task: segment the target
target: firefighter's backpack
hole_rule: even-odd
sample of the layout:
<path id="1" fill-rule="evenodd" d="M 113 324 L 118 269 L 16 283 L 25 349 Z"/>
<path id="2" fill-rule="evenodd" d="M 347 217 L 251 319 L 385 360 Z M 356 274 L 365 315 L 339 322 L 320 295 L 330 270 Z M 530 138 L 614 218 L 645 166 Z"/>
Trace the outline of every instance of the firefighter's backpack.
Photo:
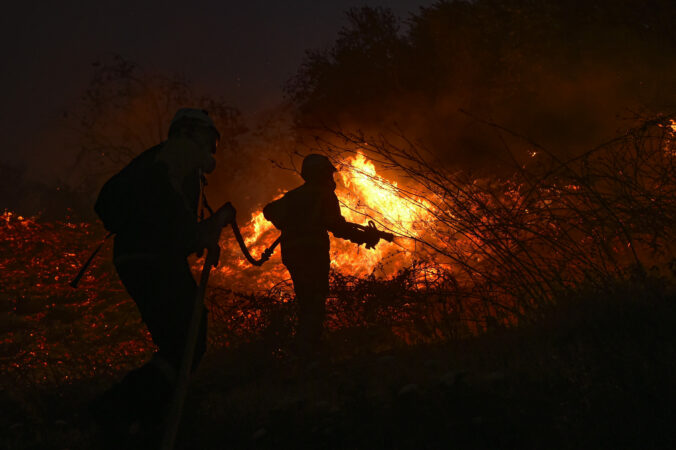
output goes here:
<path id="1" fill-rule="evenodd" d="M 157 154 L 161 146 L 161 144 L 145 151 L 135 158 L 126 166 L 107 181 L 103 186 L 97 198 L 94 208 L 96 213 L 103 223 L 105 229 L 112 233 L 118 233 L 126 228 L 133 220 L 136 208 L 134 200 L 138 196 L 139 181 L 146 170 L 155 162 Z"/>

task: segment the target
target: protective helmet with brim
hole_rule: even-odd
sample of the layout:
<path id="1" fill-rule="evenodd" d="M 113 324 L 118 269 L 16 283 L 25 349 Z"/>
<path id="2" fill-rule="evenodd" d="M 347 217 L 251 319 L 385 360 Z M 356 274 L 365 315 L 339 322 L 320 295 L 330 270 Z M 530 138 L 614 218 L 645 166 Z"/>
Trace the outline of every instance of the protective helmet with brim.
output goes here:
<path id="1" fill-rule="evenodd" d="M 301 177 L 306 181 L 311 181 L 331 177 L 333 173 L 337 171 L 337 170 L 326 156 L 319 154 L 310 154 L 305 157 L 302 164 L 301 173 Z"/>
<path id="2" fill-rule="evenodd" d="M 220 134 L 213 121 L 206 110 L 194 108 L 180 108 L 175 114 L 170 125 L 170 135 L 172 129 L 177 127 L 184 123 L 190 123 L 208 127 L 209 128 L 216 132 L 218 138 L 220 138 Z"/>

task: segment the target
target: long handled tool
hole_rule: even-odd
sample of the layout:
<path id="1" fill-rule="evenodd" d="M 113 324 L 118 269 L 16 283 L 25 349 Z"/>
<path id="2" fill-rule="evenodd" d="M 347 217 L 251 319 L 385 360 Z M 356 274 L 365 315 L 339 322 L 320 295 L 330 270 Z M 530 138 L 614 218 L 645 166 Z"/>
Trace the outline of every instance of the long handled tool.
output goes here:
<path id="1" fill-rule="evenodd" d="M 106 236 L 98 245 L 95 249 L 91 254 L 87 261 L 82 265 L 80 270 L 76 276 L 69 284 L 72 288 L 77 288 L 78 285 L 81 279 L 84 275 L 95 257 L 101 249 L 105 243 L 114 233 L 110 232 Z"/>
<path id="2" fill-rule="evenodd" d="M 167 418 L 165 431 L 161 447 L 162 450 L 173 450 L 176 436 L 179 426 L 186 394 L 202 315 L 204 298 L 211 268 L 217 265 L 220 252 L 207 250 L 207 253 L 194 303 L 182 360 L 177 379 L 177 382 Z"/>

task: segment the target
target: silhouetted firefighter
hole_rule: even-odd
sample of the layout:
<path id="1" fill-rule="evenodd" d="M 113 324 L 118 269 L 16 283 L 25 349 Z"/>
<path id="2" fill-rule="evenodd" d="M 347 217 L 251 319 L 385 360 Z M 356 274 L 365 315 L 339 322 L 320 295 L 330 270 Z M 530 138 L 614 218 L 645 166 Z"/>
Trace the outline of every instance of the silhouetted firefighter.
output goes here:
<path id="1" fill-rule="evenodd" d="M 333 176 L 336 169 L 324 155 L 310 154 L 302 162 L 301 175 L 305 183 L 299 187 L 286 193 L 283 197 L 267 205 L 263 211 L 265 218 L 273 223 L 281 232 L 282 261 L 289 270 L 293 283 L 296 296 L 298 323 L 296 333 L 296 346 L 299 353 L 305 357 L 315 355 L 320 343 L 325 315 L 325 301 L 329 291 L 330 243 L 327 231 L 331 231 L 334 236 L 351 241 L 359 245 L 366 244 L 366 248 L 374 248 L 381 238 L 392 241 L 393 235 L 378 230 L 373 226 L 366 227 L 346 221 L 341 214 L 339 203 L 334 191 L 336 186 Z"/>
<path id="2" fill-rule="evenodd" d="M 158 433 L 173 394 L 186 342 L 189 325 L 196 300 L 197 288 L 186 259 L 192 253 L 200 253 L 206 248 L 211 256 L 218 255 L 218 238 L 222 228 L 235 219 L 235 209 L 228 203 L 207 220 L 198 221 L 198 209 L 204 185 L 204 174 L 213 172 L 215 165 L 214 156 L 220 135 L 206 111 L 185 108 L 178 111 L 172 121 L 167 141 L 145 151 L 106 183 L 99 194 L 95 209 L 107 230 L 116 234 L 114 245 L 114 263 L 121 281 L 136 304 L 158 350 L 149 362 L 126 375 L 123 380 L 94 402 L 92 408 L 95 415 L 102 423 L 119 427 L 123 433 L 136 423 L 146 432 Z M 192 366 L 196 368 L 206 349 L 207 310 L 203 306 Z"/>

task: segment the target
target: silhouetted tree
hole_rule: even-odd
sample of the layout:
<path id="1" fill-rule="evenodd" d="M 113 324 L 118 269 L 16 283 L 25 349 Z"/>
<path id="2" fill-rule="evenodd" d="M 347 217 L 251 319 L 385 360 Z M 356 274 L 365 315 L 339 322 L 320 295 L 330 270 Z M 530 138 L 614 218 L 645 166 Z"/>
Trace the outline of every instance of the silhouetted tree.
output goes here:
<path id="1" fill-rule="evenodd" d="M 314 115 L 317 120 L 327 116 L 327 112 L 338 114 L 387 98 L 397 87 L 399 70 L 397 66 L 402 55 L 404 42 L 399 34 L 399 22 L 390 9 L 363 7 L 347 10 L 348 25 L 341 30 L 333 47 L 328 50 L 309 50 L 298 72 L 288 85 L 288 91 L 294 100 L 298 102 L 302 114 L 307 118 Z"/>
<path id="2" fill-rule="evenodd" d="M 408 28 L 400 32 L 398 20 L 388 10 L 365 8 L 348 11 L 348 22 L 329 51 L 310 51 L 296 76 L 288 85 L 289 94 L 299 107 L 298 121 L 302 126 L 328 124 L 381 132 L 395 122 L 410 138 L 417 138 L 447 161 L 484 165 L 504 156 L 500 137 L 478 126 L 474 117 L 493 120 L 526 135 L 561 154 L 574 152 L 614 136 L 618 128 L 636 124 L 636 118 L 658 112 L 671 113 L 676 105 L 676 64 L 676 34 L 672 25 L 676 19 L 676 2 L 661 0 L 615 2 L 608 0 L 562 2 L 554 1 L 479 0 L 475 1 L 441 1 L 409 18 Z"/>
<path id="3" fill-rule="evenodd" d="M 98 184 L 142 151 L 165 140 L 171 119 L 178 108 L 187 106 L 205 108 L 214 120 L 221 134 L 221 148 L 230 148 L 237 145 L 237 137 L 246 131 L 239 110 L 229 105 L 225 100 L 197 94 L 186 79 L 178 76 L 166 76 L 145 71 L 134 63 L 116 54 L 111 60 L 93 63 L 94 71 L 90 84 L 83 97 L 81 105 L 72 114 L 71 124 L 79 136 L 80 148 L 75 165 L 81 186 L 87 191 L 95 191 Z"/>

